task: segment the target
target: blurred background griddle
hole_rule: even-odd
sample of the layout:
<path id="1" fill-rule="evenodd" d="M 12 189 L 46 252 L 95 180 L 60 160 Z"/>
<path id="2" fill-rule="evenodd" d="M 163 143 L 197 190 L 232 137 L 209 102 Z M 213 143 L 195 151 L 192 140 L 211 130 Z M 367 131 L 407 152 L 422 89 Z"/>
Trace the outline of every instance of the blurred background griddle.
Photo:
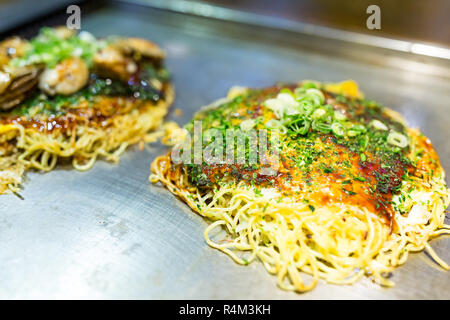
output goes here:
<path id="1" fill-rule="evenodd" d="M 416 41 L 450 47 L 450 1 L 446 0 L 341 0 L 205 0 L 139 0 L 137 1 L 122 1 L 134 3 L 151 4 L 192 3 L 208 4 L 218 7 L 241 11 L 267 16 L 343 30 L 410 41 Z M 55 0 L 0 0 L 0 32 L 4 32 L 24 23 L 37 19 L 54 11 L 70 5 L 84 2 L 101 3 L 107 1 Z M 381 30 L 367 30 L 366 25 L 366 20 L 368 16 L 365 9 L 370 5 L 378 5 L 381 10 Z"/>
<path id="2" fill-rule="evenodd" d="M 276 0 L 209 0 L 203 2 L 223 7 L 272 16 L 345 30 L 414 41 L 426 42 L 450 46 L 450 1 L 446 0 L 356 0 Z M 381 30 L 368 30 L 365 23 L 368 16 L 365 9 L 370 5 L 378 5 L 381 10 Z"/>

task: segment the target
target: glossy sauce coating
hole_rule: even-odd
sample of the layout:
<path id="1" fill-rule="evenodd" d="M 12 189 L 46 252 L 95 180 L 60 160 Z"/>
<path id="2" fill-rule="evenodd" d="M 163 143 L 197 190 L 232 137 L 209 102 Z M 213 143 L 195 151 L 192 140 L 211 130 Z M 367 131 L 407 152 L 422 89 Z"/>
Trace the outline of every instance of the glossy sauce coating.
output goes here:
<path id="1" fill-rule="evenodd" d="M 362 149 L 355 148 L 355 141 L 348 141 L 335 136 L 331 133 L 323 134 L 312 133 L 311 131 L 303 136 L 286 133 L 282 142 L 281 161 L 275 175 L 269 176 L 262 174 L 260 165 L 219 164 L 211 165 L 191 165 L 185 166 L 191 182 L 201 188 L 207 188 L 216 183 L 223 181 L 245 181 L 256 188 L 276 188 L 283 196 L 287 196 L 316 205 L 331 205 L 341 203 L 363 207 L 372 212 L 376 213 L 392 226 L 392 218 L 395 213 L 392 204 L 393 195 L 400 189 L 403 180 L 410 176 L 415 176 L 424 171 L 428 172 L 439 165 L 437 155 L 426 137 L 411 137 L 411 142 L 424 148 L 423 156 L 416 161 L 410 161 L 409 157 L 410 147 L 399 150 L 384 149 L 384 145 L 371 144 Z M 203 121 L 203 128 L 235 128 L 246 119 L 260 119 L 256 128 L 264 128 L 264 123 L 276 118 L 273 112 L 264 105 L 264 101 L 275 96 L 284 88 L 292 90 L 296 86 L 276 86 L 261 90 L 253 90 L 247 95 L 211 111 L 201 112 L 193 119 Z M 389 117 L 384 111 L 384 107 L 359 99 L 351 99 L 322 90 L 326 98 L 325 103 L 346 114 L 348 118 L 367 127 L 373 119 L 381 121 L 391 129 L 407 134 L 408 130 L 399 122 Z M 368 132 L 368 139 L 376 139 L 371 136 L 372 132 Z"/>

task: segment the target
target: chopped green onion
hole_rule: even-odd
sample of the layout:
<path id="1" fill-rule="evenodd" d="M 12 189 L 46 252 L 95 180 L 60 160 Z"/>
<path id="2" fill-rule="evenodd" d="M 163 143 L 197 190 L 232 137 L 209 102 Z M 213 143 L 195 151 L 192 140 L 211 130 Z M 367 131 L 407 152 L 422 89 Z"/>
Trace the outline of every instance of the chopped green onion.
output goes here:
<path id="1" fill-rule="evenodd" d="M 301 114 L 305 116 L 309 116 L 313 111 L 314 110 L 314 106 L 312 104 L 305 102 L 300 102 L 300 106 Z"/>
<path id="2" fill-rule="evenodd" d="M 359 124 L 352 126 L 350 130 L 348 130 L 347 134 L 349 137 L 353 137 L 358 135 L 366 131 L 366 129 L 363 125 Z"/>
<path id="3" fill-rule="evenodd" d="M 359 146 L 363 149 L 360 150 L 362 150 L 366 149 L 369 143 L 369 137 L 366 135 L 361 136 L 358 140 L 358 142 Z"/>
<path id="4" fill-rule="evenodd" d="M 255 120 L 253 119 L 247 119 L 249 120 L 242 121 L 240 125 L 241 130 L 244 131 L 248 131 L 252 129 L 256 124 Z"/>
<path id="5" fill-rule="evenodd" d="M 306 89 L 310 88 L 314 88 L 318 89 L 317 85 L 314 82 L 310 81 L 306 81 L 302 83 L 302 88 L 306 88 Z"/>
<path id="6" fill-rule="evenodd" d="M 337 122 L 335 122 L 331 125 L 331 129 L 335 135 L 340 137 L 344 135 L 345 131 L 345 129 L 343 125 Z"/>
<path id="7" fill-rule="evenodd" d="M 312 122 L 312 128 L 317 131 L 319 131 L 323 133 L 329 133 L 331 130 L 331 125 L 327 123 L 316 121 L 318 120 L 316 120 Z"/>
<path id="8" fill-rule="evenodd" d="M 406 136 L 402 134 L 395 131 L 391 131 L 388 136 L 387 138 L 387 142 L 392 145 L 402 148 L 406 147 L 408 144 L 408 140 Z"/>
<path id="9" fill-rule="evenodd" d="M 305 135 L 308 131 L 310 127 L 311 123 L 311 122 L 305 119 L 301 118 L 297 118 L 289 123 L 288 128 L 296 134 Z"/>
<path id="10" fill-rule="evenodd" d="M 369 125 L 377 129 L 385 131 L 386 130 L 388 130 L 388 127 L 382 122 L 378 120 L 375 119 L 371 121 Z"/>
<path id="11" fill-rule="evenodd" d="M 317 109 L 313 112 L 312 117 L 313 119 L 317 119 L 325 115 L 326 114 L 326 110 L 322 108 L 319 108 Z"/>
<path id="12" fill-rule="evenodd" d="M 298 102 L 296 101 L 291 93 L 285 93 L 279 93 L 276 98 L 266 100 L 265 105 L 274 112 L 279 119 L 282 119 L 286 113 L 290 115 L 296 114 L 300 113 L 299 106 Z"/>
<path id="13" fill-rule="evenodd" d="M 279 93 L 277 96 L 277 100 L 278 100 L 282 101 L 287 109 L 294 108 L 298 106 L 298 104 L 294 97 L 291 93 Z"/>
<path id="14" fill-rule="evenodd" d="M 349 137 L 353 137 L 358 135 L 359 133 L 359 132 L 352 130 L 348 130 L 347 134 Z"/>
<path id="15" fill-rule="evenodd" d="M 33 64 L 45 64 L 47 67 L 51 68 L 60 62 L 71 57 L 79 57 L 85 61 L 90 66 L 92 65 L 92 61 L 94 56 L 97 51 L 106 45 L 106 41 L 96 39 L 93 35 L 85 31 L 80 32 L 78 35 L 74 35 L 66 39 L 61 38 L 54 29 L 43 27 L 40 32 L 39 35 L 30 41 L 30 47 L 25 53 L 23 57 L 19 57 L 14 59 L 10 62 L 12 66 L 21 67 Z"/>
<path id="16" fill-rule="evenodd" d="M 346 115 L 339 111 L 335 110 L 334 112 L 334 116 L 336 120 L 341 120 L 339 121 L 345 120 L 347 119 Z"/>
<path id="17" fill-rule="evenodd" d="M 306 94 L 314 101 L 316 105 L 321 105 L 324 103 L 325 99 L 324 95 L 323 94 L 319 89 L 313 88 L 309 88 L 306 90 Z"/>
<path id="18" fill-rule="evenodd" d="M 352 128 L 352 130 L 356 131 L 361 133 L 366 132 L 366 129 L 364 125 L 358 124 L 356 126 L 355 124 Z"/>
<path id="19" fill-rule="evenodd" d="M 279 129 L 281 133 L 285 134 L 287 130 L 285 126 L 279 121 L 275 119 L 270 119 L 265 125 L 266 128 L 271 129 Z"/>
<path id="20" fill-rule="evenodd" d="M 284 93 L 287 94 L 291 95 L 294 99 L 295 98 L 295 94 L 289 89 L 288 88 L 284 88 L 280 90 L 280 94 Z"/>
<path id="21" fill-rule="evenodd" d="M 271 98 L 273 99 L 269 99 L 264 102 L 265 106 L 272 110 L 278 117 L 279 118 L 281 118 L 283 111 L 283 103 L 275 98 Z"/>

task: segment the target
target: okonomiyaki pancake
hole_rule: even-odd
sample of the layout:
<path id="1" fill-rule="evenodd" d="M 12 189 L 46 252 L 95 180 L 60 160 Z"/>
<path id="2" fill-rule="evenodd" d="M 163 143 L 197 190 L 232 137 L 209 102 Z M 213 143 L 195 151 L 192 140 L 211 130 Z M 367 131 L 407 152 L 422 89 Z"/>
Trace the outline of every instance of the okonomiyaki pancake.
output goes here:
<path id="1" fill-rule="evenodd" d="M 165 53 L 154 43 L 144 39 L 136 38 L 109 37 L 105 39 L 97 39 L 90 33 L 83 31 L 77 33 L 64 27 L 43 28 L 37 36 L 29 41 L 18 37 L 12 37 L 0 42 L 0 194 L 8 190 L 15 192 L 19 190 L 24 170 L 32 168 L 45 171 L 52 170 L 60 161 L 70 161 L 76 170 L 86 170 L 92 167 L 95 161 L 100 157 L 110 161 L 118 161 L 120 156 L 129 145 L 154 140 L 155 130 L 159 128 L 174 98 L 174 92 L 169 75 L 163 64 Z"/>
<path id="2" fill-rule="evenodd" d="M 155 159 L 151 166 L 150 182 L 160 182 L 209 222 L 204 238 L 209 245 L 227 254 L 238 264 L 246 265 L 254 260 L 260 260 L 269 273 L 276 275 L 278 286 L 283 289 L 301 292 L 313 289 L 320 278 L 334 284 L 352 284 L 365 275 L 381 285 L 392 286 L 395 278 L 389 279 L 392 271 L 407 260 L 409 253 L 425 249 L 442 268 L 448 270 L 449 266 L 437 256 L 428 242 L 433 238 L 450 232 L 450 226 L 444 224 L 446 209 L 449 204 L 449 191 L 446 186 L 445 175 L 438 156 L 429 139 L 417 129 L 409 128 L 400 114 L 376 102 L 364 98 L 353 81 L 329 84 L 309 81 L 291 85 L 281 84 L 264 89 L 233 88 L 228 96 L 199 111 L 190 123 L 174 132 L 167 138 L 175 144 L 171 152 Z M 215 228 L 225 231 L 226 237 L 218 240 Z M 268 137 L 264 140 L 253 138 L 263 133 Z M 201 149 L 194 147 L 198 141 L 202 141 Z"/>

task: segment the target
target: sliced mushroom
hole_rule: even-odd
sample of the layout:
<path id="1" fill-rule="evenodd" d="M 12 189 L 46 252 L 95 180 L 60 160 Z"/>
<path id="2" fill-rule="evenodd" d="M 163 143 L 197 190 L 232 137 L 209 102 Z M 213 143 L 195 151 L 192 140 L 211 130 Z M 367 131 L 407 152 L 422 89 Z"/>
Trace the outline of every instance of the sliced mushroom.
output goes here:
<path id="1" fill-rule="evenodd" d="M 6 72 L 0 71 L 0 95 L 4 93 L 10 84 L 11 82 L 11 76 L 10 74 Z"/>
<path id="2" fill-rule="evenodd" d="M 132 56 L 134 60 L 139 60 L 143 57 L 146 58 L 150 58 L 160 60 L 165 58 L 165 52 L 156 44 L 152 42 L 145 39 L 139 38 L 125 38 L 116 41 L 114 45 L 118 48 L 123 51 L 123 53 L 127 55 Z"/>
<path id="3" fill-rule="evenodd" d="M 16 106 L 26 99 L 33 91 L 37 85 L 39 77 L 43 69 L 43 67 L 39 65 L 35 65 L 31 66 L 27 66 L 18 68 L 9 68 L 8 72 L 2 71 L 0 73 L 0 110 L 8 110 Z"/>
<path id="4" fill-rule="evenodd" d="M 94 72 L 98 74 L 100 77 L 109 78 L 119 79 L 123 81 L 127 81 L 133 73 L 137 72 L 137 66 L 135 62 L 130 58 L 124 55 L 122 51 L 113 46 L 107 46 L 96 53 L 94 57 Z"/>
<path id="5" fill-rule="evenodd" d="M 165 57 L 165 52 L 156 44 L 147 40 L 139 38 L 123 38 L 115 41 L 106 47 L 97 52 L 94 57 L 94 72 L 101 77 L 119 79 L 123 81 L 128 81 L 133 74 L 137 72 L 138 68 L 137 63 L 144 58 L 153 59 L 159 61 Z"/>

